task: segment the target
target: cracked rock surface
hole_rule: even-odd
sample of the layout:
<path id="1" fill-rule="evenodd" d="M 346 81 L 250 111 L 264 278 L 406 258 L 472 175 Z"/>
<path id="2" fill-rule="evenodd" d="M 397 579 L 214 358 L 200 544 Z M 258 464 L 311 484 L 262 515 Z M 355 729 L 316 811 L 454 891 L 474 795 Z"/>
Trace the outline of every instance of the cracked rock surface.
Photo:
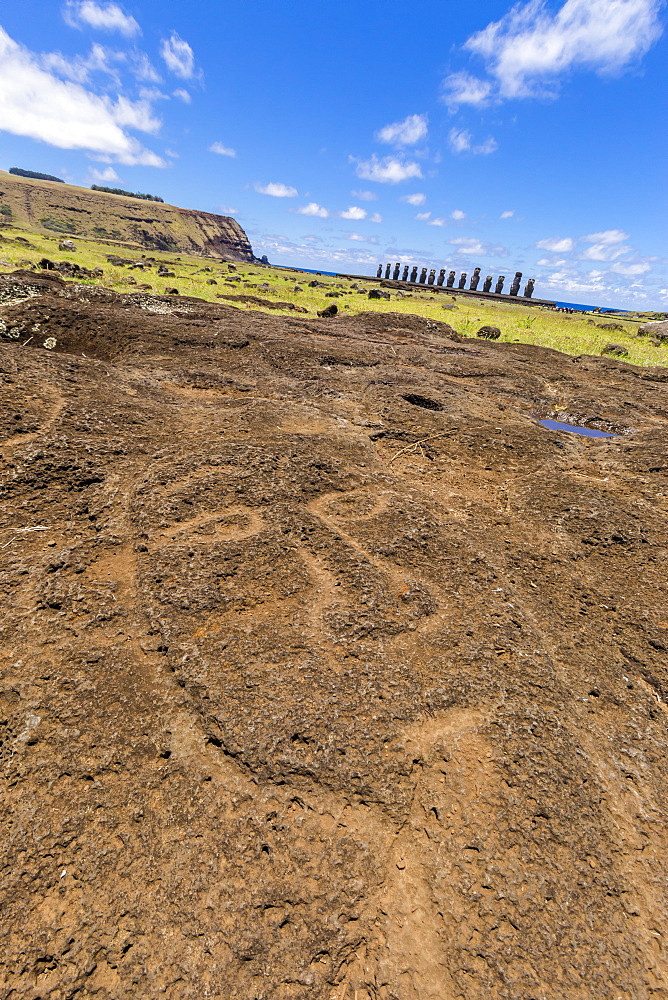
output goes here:
<path id="1" fill-rule="evenodd" d="M 668 618 L 665 596 L 668 372 L 605 358 L 571 358 L 546 349 L 461 338 L 446 324 L 390 313 L 319 319 L 247 313 L 190 299 L 113 292 L 18 273 L 1 279 L 0 512 L 0 760 L 2 766 L 0 872 L 0 1000 L 126 1000 L 130 998 L 283 1000 L 657 1000 L 668 997 L 666 849 Z M 616 434 L 596 440 L 547 430 L 536 421 L 548 417 Z"/>

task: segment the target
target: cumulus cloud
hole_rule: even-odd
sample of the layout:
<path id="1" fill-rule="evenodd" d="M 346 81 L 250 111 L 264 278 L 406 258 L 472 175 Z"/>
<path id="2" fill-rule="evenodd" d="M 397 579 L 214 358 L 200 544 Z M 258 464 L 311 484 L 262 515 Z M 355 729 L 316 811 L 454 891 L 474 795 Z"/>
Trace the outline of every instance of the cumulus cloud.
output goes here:
<path id="1" fill-rule="evenodd" d="M 546 250 L 555 253 L 567 253 L 571 252 L 574 246 L 574 241 L 570 238 L 549 238 L 536 242 L 536 248 Z"/>
<path id="2" fill-rule="evenodd" d="M 128 133 L 127 128 L 150 133 L 156 133 L 160 125 L 147 100 L 133 101 L 121 96 L 115 100 L 94 94 L 78 83 L 59 79 L 41 65 L 35 56 L 12 39 L 0 27 L 0 129 L 14 134 L 32 138 L 60 148 L 86 150 L 98 159 L 130 165 L 165 166 L 164 161 Z"/>
<path id="3" fill-rule="evenodd" d="M 370 237 L 366 236 L 356 233 L 352 233 L 347 236 L 347 239 L 354 241 L 361 242 L 366 242 L 375 244 L 379 241 L 374 237 Z"/>
<path id="4" fill-rule="evenodd" d="M 85 26 L 100 30 L 119 32 L 127 37 L 131 37 L 139 33 L 141 29 L 135 18 L 124 13 L 120 6 L 113 3 L 99 4 L 91 0 L 68 0 L 63 11 L 63 16 L 66 22 L 72 27 L 81 28 Z"/>
<path id="5" fill-rule="evenodd" d="M 357 206 L 351 206 L 347 209 L 339 213 L 340 217 L 347 220 L 361 220 L 367 217 L 367 211 Z"/>
<path id="6" fill-rule="evenodd" d="M 233 148 L 227 147 L 222 143 L 216 140 L 209 148 L 209 151 L 224 156 L 234 158 L 237 154 Z"/>
<path id="7" fill-rule="evenodd" d="M 631 277 L 635 276 L 639 276 L 646 273 L 651 270 L 650 264 L 646 262 L 630 263 L 616 262 L 611 266 L 610 270 L 615 273 Z"/>
<path id="8" fill-rule="evenodd" d="M 466 238 L 463 237 L 450 240 L 450 242 L 458 247 L 461 254 L 491 257 L 503 257 L 507 256 L 507 251 L 505 247 L 486 243 L 474 238 Z"/>
<path id="9" fill-rule="evenodd" d="M 428 220 L 431 216 L 431 212 L 427 211 L 428 212 L 423 212 L 415 214 L 415 219 L 419 221 L 424 221 Z"/>
<path id="10" fill-rule="evenodd" d="M 458 129 L 453 127 L 450 131 L 449 138 L 451 149 L 456 153 L 470 152 L 476 154 L 487 155 L 493 153 L 498 148 L 498 144 L 493 137 L 489 137 L 481 143 L 474 145 L 471 133 L 465 129 Z"/>
<path id="11" fill-rule="evenodd" d="M 468 39 L 463 47 L 483 59 L 501 98 L 531 97 L 546 94 L 546 86 L 561 74 L 579 68 L 590 69 L 600 73 L 617 73 L 644 55 L 662 33 L 658 15 L 662 0 L 567 0 L 555 14 L 549 10 L 544 0 L 530 0 L 524 4 L 516 4 L 501 20 L 491 23 Z"/>
<path id="12" fill-rule="evenodd" d="M 297 210 L 297 213 L 307 216 L 326 218 L 328 217 L 329 213 L 327 209 L 315 202 L 311 202 Z"/>
<path id="13" fill-rule="evenodd" d="M 351 191 L 352 195 L 359 200 L 370 201 L 377 200 L 377 196 L 375 192 L 364 190 L 359 191 Z"/>
<path id="14" fill-rule="evenodd" d="M 426 137 L 428 130 L 428 120 L 427 115 L 412 114 L 401 121 L 389 124 L 380 129 L 376 134 L 376 138 L 381 142 L 399 147 L 413 145 Z"/>
<path id="15" fill-rule="evenodd" d="M 512 218 L 515 214 L 514 210 L 506 210 L 501 213 L 499 218 L 503 220 Z"/>
<path id="16" fill-rule="evenodd" d="M 426 223 L 431 226 L 441 227 L 446 225 L 446 220 L 443 218 L 434 218 Z"/>
<path id="17" fill-rule="evenodd" d="M 489 101 L 493 89 L 491 83 L 474 76 L 465 71 L 449 74 L 444 83 L 444 91 L 443 98 L 444 102 L 452 106 L 463 105 L 482 106 Z"/>
<path id="18" fill-rule="evenodd" d="M 186 104 L 190 104 L 192 102 L 192 98 L 189 92 L 182 88 L 178 88 L 173 92 L 173 96 L 177 98 Z M 222 154 L 225 155 L 236 155 L 233 151 Z M 213 151 L 218 152 L 221 150 L 214 150 Z M 213 145 L 221 145 L 217 143 Z"/>
<path id="19" fill-rule="evenodd" d="M 183 79 L 191 79 L 195 74 L 195 60 L 193 50 L 189 44 L 177 34 L 174 30 L 168 39 L 163 39 L 160 48 L 160 53 L 169 70 L 175 75 Z"/>
<path id="20" fill-rule="evenodd" d="M 380 183 L 397 183 L 414 178 L 422 178 L 422 173 L 419 164 L 414 161 L 402 161 L 393 157 L 387 157 L 380 159 L 374 155 L 369 160 L 357 162 L 356 172 L 358 177 Z"/>
<path id="21" fill-rule="evenodd" d="M 376 223 L 377 224 L 382 223 L 383 219 L 382 215 L 380 213 L 376 212 L 369 217 L 368 221 L 372 223 Z"/>
<path id="22" fill-rule="evenodd" d="M 631 248 L 622 244 L 629 238 L 627 234 L 620 230 L 608 230 L 584 236 L 583 241 L 590 244 L 580 255 L 581 259 L 594 261 L 609 262 L 615 260 L 619 257 L 629 253 Z"/>
<path id="23" fill-rule="evenodd" d="M 293 187 L 281 183 L 271 182 L 265 185 L 255 184 L 255 190 L 259 193 L 275 197 L 283 198 L 288 197 L 294 197 L 298 195 L 298 191 Z"/>
<path id="24" fill-rule="evenodd" d="M 413 193 L 415 194 L 406 195 L 401 197 L 400 200 L 405 202 L 413 206 L 420 206 L 424 204 L 426 200 L 426 195 L 423 193 Z"/>
<path id="25" fill-rule="evenodd" d="M 466 218 L 466 214 L 462 210 L 456 209 L 451 214 L 451 219 L 458 221 L 462 220 Z"/>
<path id="26" fill-rule="evenodd" d="M 120 180 L 119 176 L 116 172 L 113 167 L 109 166 L 101 170 L 91 167 L 90 174 L 91 179 L 95 182 L 102 183 L 106 183 Z"/>

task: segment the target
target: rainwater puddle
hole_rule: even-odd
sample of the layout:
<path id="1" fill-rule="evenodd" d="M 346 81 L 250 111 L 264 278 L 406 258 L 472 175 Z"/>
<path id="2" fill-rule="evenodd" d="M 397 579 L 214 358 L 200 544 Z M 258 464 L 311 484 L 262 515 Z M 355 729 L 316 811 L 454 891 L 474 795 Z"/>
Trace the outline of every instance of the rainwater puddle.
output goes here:
<path id="1" fill-rule="evenodd" d="M 549 419 L 539 420 L 539 424 L 547 429 L 568 432 L 588 437 L 597 438 L 609 438 L 619 435 L 595 429 Z"/>

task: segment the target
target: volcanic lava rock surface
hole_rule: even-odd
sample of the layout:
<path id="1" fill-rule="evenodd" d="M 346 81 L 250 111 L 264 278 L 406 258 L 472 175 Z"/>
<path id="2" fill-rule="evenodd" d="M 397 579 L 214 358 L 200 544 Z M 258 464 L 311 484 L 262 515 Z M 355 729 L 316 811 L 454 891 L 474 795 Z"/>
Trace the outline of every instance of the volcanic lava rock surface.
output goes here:
<path id="1" fill-rule="evenodd" d="M 323 319 L 270 316 L 184 298 L 126 295 L 21 273 L 1 280 L 2 440 L 0 698 L 3 773 L 0 878 L 0 999 L 132 998 L 282 1000 L 540 1000 L 666 997 L 667 610 L 665 605 L 667 372 L 603 358 L 571 358 L 547 349 L 456 338 L 448 325 L 390 313 Z M 611 431 L 619 436 L 597 440 L 549 431 L 536 422 L 547 416 Z"/>

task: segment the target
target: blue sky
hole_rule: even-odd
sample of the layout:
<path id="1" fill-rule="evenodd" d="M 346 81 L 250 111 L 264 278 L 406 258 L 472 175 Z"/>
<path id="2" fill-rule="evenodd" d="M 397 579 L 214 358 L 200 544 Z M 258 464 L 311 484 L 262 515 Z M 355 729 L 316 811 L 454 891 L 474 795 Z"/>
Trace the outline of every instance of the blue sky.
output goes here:
<path id="1" fill-rule="evenodd" d="M 153 0 L 109 4 L 103 0 L 0 0 L 0 167 L 19 166 L 55 174 L 77 184 L 103 183 L 158 194 L 175 205 L 234 215 L 247 232 L 257 254 L 267 253 L 271 262 L 371 274 L 381 260 L 488 273 L 536 277 L 536 296 L 629 308 L 668 309 L 668 151 L 666 6 L 659 0 L 540 0 L 411 6 L 391 0 L 293 0 L 289 3 L 198 0 L 190 4 Z"/>

